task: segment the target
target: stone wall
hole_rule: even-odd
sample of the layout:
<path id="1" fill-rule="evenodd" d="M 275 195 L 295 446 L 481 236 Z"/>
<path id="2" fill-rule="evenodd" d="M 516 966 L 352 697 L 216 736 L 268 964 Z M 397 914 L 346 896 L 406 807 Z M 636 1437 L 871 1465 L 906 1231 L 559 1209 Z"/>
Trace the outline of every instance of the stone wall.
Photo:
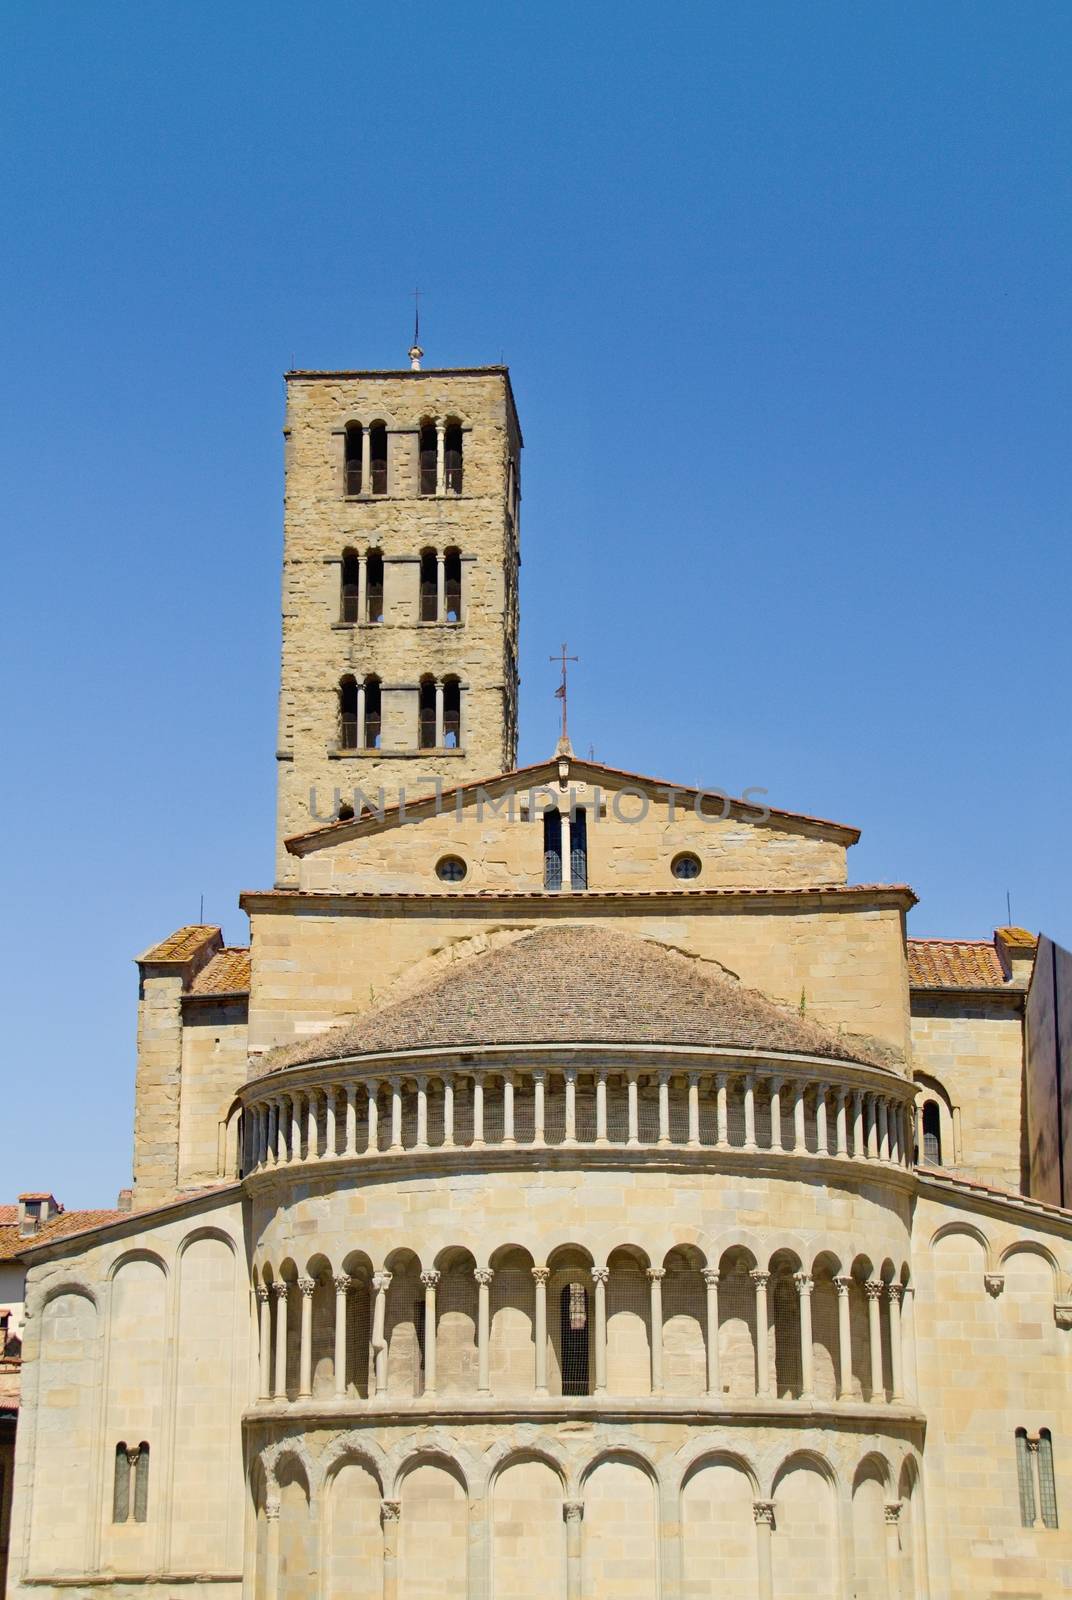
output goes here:
<path id="1" fill-rule="evenodd" d="M 912 996 L 911 1032 L 914 1073 L 920 1085 L 918 1100 L 937 1099 L 943 1116 L 942 1164 L 984 1182 L 1019 1193 L 1021 1188 L 1023 1149 L 1023 1029 L 1021 997 L 993 999 L 914 992 Z"/>

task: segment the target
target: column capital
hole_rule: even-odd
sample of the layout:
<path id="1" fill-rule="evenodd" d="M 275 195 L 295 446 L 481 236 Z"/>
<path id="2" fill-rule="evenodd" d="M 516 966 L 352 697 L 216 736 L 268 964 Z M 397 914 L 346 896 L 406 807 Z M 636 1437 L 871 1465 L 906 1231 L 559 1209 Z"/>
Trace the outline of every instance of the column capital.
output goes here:
<path id="1" fill-rule="evenodd" d="M 769 1500 L 758 1500 L 753 1503 L 753 1512 L 755 1524 L 761 1526 L 774 1527 L 774 1502 Z"/>
<path id="2" fill-rule="evenodd" d="M 338 1274 L 333 1276 L 333 1282 L 336 1293 L 341 1295 L 346 1293 L 352 1285 L 353 1280 L 348 1274 Z"/>
<path id="3" fill-rule="evenodd" d="M 437 1270 L 427 1270 L 420 1273 L 420 1281 L 425 1288 L 436 1288 L 440 1280 L 441 1273 Z"/>
<path id="4" fill-rule="evenodd" d="M 372 1286 L 377 1292 L 386 1291 L 392 1280 L 392 1274 L 388 1269 L 373 1273 L 372 1282 Z"/>
<path id="5" fill-rule="evenodd" d="M 477 1283 L 482 1287 L 489 1287 L 495 1275 L 494 1270 L 488 1267 L 474 1269 L 474 1277 Z"/>
<path id="6" fill-rule="evenodd" d="M 833 1278 L 833 1282 L 837 1295 L 841 1298 L 848 1296 L 854 1280 L 848 1275 L 841 1275 Z"/>
<path id="7" fill-rule="evenodd" d="M 665 1276 L 665 1269 L 661 1267 L 651 1267 L 647 1269 L 646 1275 L 651 1282 L 661 1282 Z"/>
<path id="8" fill-rule="evenodd" d="M 381 1500 L 380 1513 L 382 1522 L 396 1522 L 400 1519 L 401 1502 L 397 1500 L 386 1500 Z"/>
<path id="9" fill-rule="evenodd" d="M 813 1293 L 814 1285 L 814 1281 L 810 1274 L 802 1271 L 793 1274 L 793 1280 L 799 1296 L 809 1296 Z"/>
<path id="10" fill-rule="evenodd" d="M 900 1304 L 903 1298 L 904 1292 L 904 1286 L 898 1283 L 892 1283 L 888 1285 L 887 1291 L 889 1298 L 893 1304 Z"/>
<path id="11" fill-rule="evenodd" d="M 257 1284 L 255 1288 L 256 1299 L 263 1304 L 268 1302 L 270 1297 L 270 1292 L 268 1286 Z"/>
<path id="12" fill-rule="evenodd" d="M 896 1526 L 900 1518 L 902 1507 L 900 1502 L 894 1502 L 884 1504 L 884 1518 L 887 1526 Z"/>
<path id="13" fill-rule="evenodd" d="M 316 1285 L 314 1278 L 302 1276 L 297 1280 L 299 1289 L 303 1297 L 310 1298 L 314 1293 Z"/>
<path id="14" fill-rule="evenodd" d="M 591 1270 L 591 1276 L 594 1283 L 604 1285 L 608 1282 L 609 1276 L 609 1269 L 606 1267 L 593 1267 Z"/>
<path id="15" fill-rule="evenodd" d="M 756 1268 L 749 1271 L 749 1276 L 753 1284 L 757 1289 L 764 1288 L 768 1285 L 770 1277 L 770 1272 L 760 1268 Z"/>
<path id="16" fill-rule="evenodd" d="M 563 1501 L 563 1518 L 568 1523 L 578 1523 L 582 1521 L 584 1512 L 584 1505 L 582 1501 L 575 1500 Z"/>
<path id="17" fill-rule="evenodd" d="M 546 1285 L 549 1279 L 550 1273 L 550 1269 L 545 1266 L 536 1266 L 531 1269 L 532 1275 L 536 1283 Z"/>
<path id="18" fill-rule="evenodd" d="M 278 1520 L 280 1515 L 281 1502 L 277 1499 L 270 1499 L 266 1501 L 265 1510 L 265 1515 L 267 1520 L 272 1521 Z"/>
<path id="19" fill-rule="evenodd" d="M 272 1293 L 277 1300 L 281 1300 L 287 1295 L 289 1284 L 284 1279 L 273 1283 L 270 1287 Z"/>
<path id="20" fill-rule="evenodd" d="M 718 1270 L 713 1268 L 703 1268 L 701 1274 L 704 1282 L 707 1287 L 718 1287 L 720 1280 L 720 1274 Z"/>
<path id="21" fill-rule="evenodd" d="M 864 1284 L 864 1291 L 869 1301 L 878 1301 L 884 1292 L 886 1286 L 881 1280 L 867 1279 Z"/>

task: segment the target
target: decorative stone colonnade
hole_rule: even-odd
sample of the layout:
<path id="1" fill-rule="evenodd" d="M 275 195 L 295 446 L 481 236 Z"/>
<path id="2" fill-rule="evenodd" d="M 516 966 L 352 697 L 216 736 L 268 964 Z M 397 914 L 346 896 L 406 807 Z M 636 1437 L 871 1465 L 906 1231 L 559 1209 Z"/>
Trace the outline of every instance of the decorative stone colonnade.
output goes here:
<path id="1" fill-rule="evenodd" d="M 481 1148 L 669 1148 L 820 1156 L 880 1164 L 889 1169 L 909 1169 L 913 1163 L 914 1118 L 913 1085 L 891 1073 L 832 1061 L 766 1058 L 755 1066 L 710 1056 L 677 1064 L 495 1064 L 445 1068 L 401 1058 L 356 1070 L 354 1063 L 289 1070 L 254 1081 L 242 1091 L 241 1130 L 235 1116 L 231 1157 L 247 1175 L 327 1160 Z"/>
<path id="2" fill-rule="evenodd" d="M 409 1249 L 394 1250 L 376 1265 L 361 1251 L 350 1252 L 339 1269 L 317 1254 L 300 1271 L 292 1259 L 259 1265 L 253 1282 L 258 1313 L 259 1403 L 280 1407 L 316 1401 L 381 1409 L 416 1400 L 425 1406 L 531 1401 L 578 1396 L 643 1398 L 695 1396 L 714 1408 L 785 1400 L 819 1404 L 903 1404 L 915 1400 L 912 1289 L 907 1268 L 858 1256 L 846 1269 L 833 1252 L 819 1252 L 807 1267 L 792 1248 L 776 1249 L 761 1264 L 746 1246 L 731 1246 L 711 1266 L 693 1245 L 675 1248 L 657 1265 L 639 1247 L 620 1245 L 599 1265 L 585 1248 L 569 1244 L 538 1264 L 518 1245 L 492 1252 L 482 1266 L 464 1246 L 442 1250 L 428 1267 Z"/>

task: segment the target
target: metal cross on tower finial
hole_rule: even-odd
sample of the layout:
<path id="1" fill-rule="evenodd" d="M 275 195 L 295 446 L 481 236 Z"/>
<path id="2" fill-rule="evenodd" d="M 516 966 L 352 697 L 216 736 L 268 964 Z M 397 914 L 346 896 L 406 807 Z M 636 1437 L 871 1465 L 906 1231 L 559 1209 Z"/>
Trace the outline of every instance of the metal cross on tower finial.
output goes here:
<path id="1" fill-rule="evenodd" d="M 424 352 L 420 345 L 419 334 L 419 288 L 415 288 L 414 292 L 415 306 L 415 318 L 413 343 L 408 353 L 411 361 L 411 369 L 415 371 L 420 370 L 420 361 L 423 356 Z"/>
<path id="2" fill-rule="evenodd" d="M 567 645 L 563 643 L 560 654 L 548 658 L 551 662 L 559 664 L 561 669 L 562 679 L 561 684 L 555 692 L 555 697 L 560 699 L 562 703 L 562 725 L 561 740 L 563 744 L 568 743 L 567 709 L 568 691 L 568 662 L 579 662 L 579 657 L 567 655 Z"/>

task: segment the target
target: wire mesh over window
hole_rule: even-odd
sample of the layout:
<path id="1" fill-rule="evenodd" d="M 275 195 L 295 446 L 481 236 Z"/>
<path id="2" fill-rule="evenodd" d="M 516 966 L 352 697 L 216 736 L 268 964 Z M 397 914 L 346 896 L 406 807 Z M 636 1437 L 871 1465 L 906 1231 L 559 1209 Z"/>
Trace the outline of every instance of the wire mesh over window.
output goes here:
<path id="1" fill-rule="evenodd" d="M 379 623 L 383 621 L 384 613 L 384 563 L 382 554 L 376 550 L 368 554 L 366 566 L 366 593 L 367 621 L 371 623 Z"/>
<path id="2" fill-rule="evenodd" d="M 421 495 L 435 495 L 437 487 L 437 436 L 434 424 L 426 423 L 421 426 L 419 436 L 419 491 Z"/>
<path id="3" fill-rule="evenodd" d="M 139 1522 L 147 1522 L 148 1514 L 150 1448 L 148 1442 L 142 1441 L 138 1448 L 134 1469 L 134 1521 Z"/>
<path id="4" fill-rule="evenodd" d="M 1052 1441 L 1050 1430 L 1042 1429 L 1039 1436 L 1038 1455 L 1039 1489 L 1039 1498 L 1042 1521 L 1045 1527 L 1055 1529 L 1058 1525 L 1055 1486 Z"/>
<path id="5" fill-rule="evenodd" d="M 354 551 L 344 551 L 341 569 L 341 621 L 352 624 L 359 621 L 359 558 Z"/>
<path id="6" fill-rule="evenodd" d="M 130 1505 L 130 1467 L 126 1443 L 122 1441 L 115 1448 L 113 1490 L 113 1509 L 112 1522 L 117 1523 L 124 1523 L 129 1519 Z"/>
<path id="7" fill-rule="evenodd" d="M 544 888 L 550 890 L 559 890 L 562 886 L 562 836 L 561 817 L 556 808 L 543 812 Z"/>
<path id="8" fill-rule="evenodd" d="M 444 438 L 445 456 L 445 486 L 448 493 L 461 495 L 463 483 L 463 433 L 460 424 L 449 424 L 446 429 Z"/>
<path id="9" fill-rule="evenodd" d="M 564 1395 L 584 1395 L 589 1393 L 589 1333 L 588 1292 L 582 1284 L 572 1283 L 562 1287 L 560 1298 L 560 1334 L 562 1389 Z"/>
<path id="10" fill-rule="evenodd" d="M 561 1144 L 565 1137 L 565 1088 L 564 1079 L 557 1075 L 549 1075 L 545 1088 L 545 1142 L 549 1144 Z"/>
<path id="11" fill-rule="evenodd" d="M 586 813 L 582 808 L 574 812 L 571 819 L 570 838 L 570 881 L 572 889 L 586 889 L 588 885 L 587 844 L 587 820 Z"/>
<path id="12" fill-rule="evenodd" d="M 770 1288 L 770 1295 L 774 1336 L 775 1391 L 779 1398 L 795 1399 L 801 1397 L 802 1387 L 799 1301 L 797 1290 L 791 1276 L 783 1274 L 775 1278 Z"/>
<path id="13" fill-rule="evenodd" d="M 504 1085 L 502 1079 L 492 1080 L 485 1078 L 484 1099 L 484 1134 L 485 1142 L 491 1144 L 501 1144 L 504 1134 L 505 1104 Z"/>
<path id="14" fill-rule="evenodd" d="M 1016 1456 L 1021 1522 L 1022 1526 L 1030 1528 L 1034 1526 L 1036 1521 L 1036 1507 L 1034 1477 L 1026 1433 L 1025 1429 L 1017 1429 L 1016 1434 Z"/>
<path id="15" fill-rule="evenodd" d="M 638 1086 L 638 1133 L 641 1143 L 655 1143 L 659 1136 L 659 1095 L 657 1081 L 651 1079 Z"/>
<path id="16" fill-rule="evenodd" d="M 607 1137 L 612 1144 L 625 1145 L 628 1138 L 628 1084 L 625 1075 L 615 1076 L 608 1076 L 606 1093 L 607 1115 Z"/>
<path id="17" fill-rule="evenodd" d="M 746 1131 L 744 1109 L 744 1089 L 742 1081 L 731 1079 L 728 1087 L 727 1128 L 729 1145 L 736 1147 L 744 1147 Z"/>
<path id="18" fill-rule="evenodd" d="M 471 1146 L 474 1136 L 474 1122 L 473 1079 L 454 1079 L 454 1105 L 453 1109 L 454 1143 L 460 1146 Z"/>
<path id="19" fill-rule="evenodd" d="M 927 1165 L 941 1166 L 942 1155 L 940 1114 L 937 1102 L 930 1100 L 924 1103 L 922 1115 L 923 1135 L 923 1162 Z"/>
<path id="20" fill-rule="evenodd" d="M 531 1080 L 523 1079 L 518 1081 L 514 1093 L 514 1139 L 520 1144 L 532 1144 L 535 1136 L 535 1086 Z"/>
<path id="21" fill-rule="evenodd" d="M 388 438 L 386 425 L 382 423 L 373 423 L 370 429 L 370 460 L 371 492 L 375 495 L 383 495 L 387 493 L 388 483 Z"/>

